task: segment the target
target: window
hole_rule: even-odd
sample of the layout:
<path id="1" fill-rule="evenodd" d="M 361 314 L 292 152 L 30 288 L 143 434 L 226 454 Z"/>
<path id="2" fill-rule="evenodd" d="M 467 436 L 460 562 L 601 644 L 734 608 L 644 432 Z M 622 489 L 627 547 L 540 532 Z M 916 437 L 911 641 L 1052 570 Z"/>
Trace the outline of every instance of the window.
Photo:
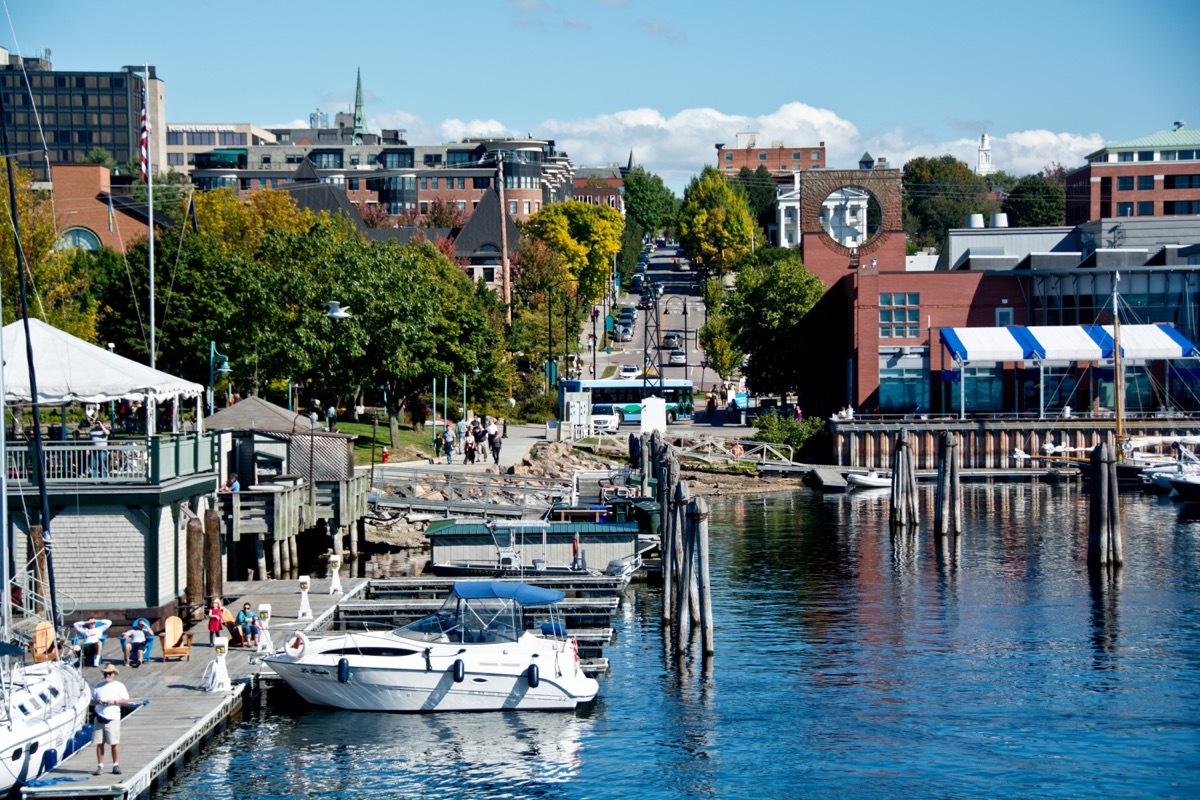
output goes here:
<path id="1" fill-rule="evenodd" d="M 1154 201 L 1139 201 L 1137 204 L 1137 216 L 1154 216 Z"/>
<path id="2" fill-rule="evenodd" d="M 457 201 L 457 209 L 461 212 L 465 213 L 466 209 L 466 201 Z"/>
<path id="3" fill-rule="evenodd" d="M 61 238 L 59 244 L 59 248 L 77 248 L 91 252 L 95 252 L 100 249 L 101 243 L 97 235 L 87 228 L 74 227 L 66 229 Z"/>
<path id="4" fill-rule="evenodd" d="M 1134 187 L 1134 176 L 1119 176 L 1117 179 L 1117 187 L 1118 191 L 1133 191 Z"/>
<path id="5" fill-rule="evenodd" d="M 352 178 L 347 181 L 349 191 L 350 190 L 359 190 L 359 179 L 355 178 Z"/>
<path id="6" fill-rule="evenodd" d="M 420 214 L 424 215 L 428 214 L 429 206 L 428 202 L 420 202 L 419 207 L 420 205 Z"/>
<path id="7" fill-rule="evenodd" d="M 419 180 L 419 188 L 422 190 L 428 190 L 428 177 L 421 177 Z"/>
<path id="8" fill-rule="evenodd" d="M 216 140 L 215 133 L 211 132 L 189 132 L 187 136 L 188 144 L 194 146 L 211 146 L 216 144 Z"/>
<path id="9" fill-rule="evenodd" d="M 261 158 L 262 165 L 266 166 L 271 164 L 271 155 L 263 155 Z"/>
<path id="10" fill-rule="evenodd" d="M 184 143 L 184 134 L 181 132 L 173 132 L 169 131 L 167 134 L 166 144 L 169 146 L 182 146 Z"/>
<path id="11" fill-rule="evenodd" d="M 996 327 L 1007 327 L 1014 325 L 1014 313 L 1013 308 L 1008 307 L 995 308 L 995 313 Z"/>
<path id="12" fill-rule="evenodd" d="M 1190 201 L 1185 200 L 1181 201 L 1164 201 L 1163 210 L 1163 215 L 1200 215 L 1200 200 L 1196 200 Z"/>
<path id="13" fill-rule="evenodd" d="M 435 190 L 439 190 L 439 178 L 435 176 L 431 178 L 431 189 Z"/>
<path id="14" fill-rule="evenodd" d="M 184 153 L 167 153 L 167 162 L 169 166 L 182 166 L 184 163 Z"/>
<path id="15" fill-rule="evenodd" d="M 811 150 L 811 161 L 820 161 L 820 150 Z"/>
<path id="16" fill-rule="evenodd" d="M 461 190 L 465 190 L 465 177 L 457 177 L 457 188 Z"/>
<path id="17" fill-rule="evenodd" d="M 246 134 L 239 132 L 221 132 L 219 135 L 219 144 L 227 146 L 246 146 Z"/>
<path id="18" fill-rule="evenodd" d="M 801 160 L 801 153 L 798 151 L 793 151 L 792 156 L 792 160 L 797 161 Z"/>
<path id="19" fill-rule="evenodd" d="M 1133 202 L 1123 202 L 1121 203 L 1117 203 L 1117 216 L 1120 217 L 1133 216 Z"/>
<path id="20" fill-rule="evenodd" d="M 1200 173 L 1193 175 L 1167 175 L 1164 179 L 1164 189 L 1172 190 L 1177 189 L 1200 188 Z"/>
<path id="21" fill-rule="evenodd" d="M 919 293 L 901 293 L 884 293 L 880 295 L 879 332 L 880 338 L 919 338 L 921 334 L 920 327 Z"/>
<path id="22" fill-rule="evenodd" d="M 734 161 L 733 160 L 733 155 L 731 152 L 727 152 L 724 156 L 725 161 L 730 162 Z"/>
<path id="23" fill-rule="evenodd" d="M 758 156 L 758 160 L 761 162 L 765 162 L 767 159 L 767 154 L 765 153 L 759 153 Z"/>
<path id="24" fill-rule="evenodd" d="M 523 203 L 523 214 L 527 216 L 530 214 L 530 201 L 526 199 Z"/>
<path id="25" fill-rule="evenodd" d="M 360 156 L 356 154 L 351 156 L 350 162 L 352 166 L 358 166 L 360 163 Z"/>
<path id="26" fill-rule="evenodd" d="M 1119 152 L 1117 155 L 1117 162 L 1130 162 L 1134 161 L 1134 152 Z"/>
<path id="27" fill-rule="evenodd" d="M 517 201 L 513 200 L 508 201 L 509 207 L 509 215 L 517 215 Z"/>
<path id="28" fill-rule="evenodd" d="M 472 180 L 474 189 L 487 189 L 491 187 L 491 177 L 473 177 Z"/>
<path id="29" fill-rule="evenodd" d="M 1138 151 L 1137 156 L 1137 160 L 1140 162 L 1147 162 L 1154 161 L 1154 151 Z"/>
<path id="30" fill-rule="evenodd" d="M 1137 190 L 1153 190 L 1154 188 L 1155 180 L 1153 175 L 1141 175 L 1137 177 Z"/>

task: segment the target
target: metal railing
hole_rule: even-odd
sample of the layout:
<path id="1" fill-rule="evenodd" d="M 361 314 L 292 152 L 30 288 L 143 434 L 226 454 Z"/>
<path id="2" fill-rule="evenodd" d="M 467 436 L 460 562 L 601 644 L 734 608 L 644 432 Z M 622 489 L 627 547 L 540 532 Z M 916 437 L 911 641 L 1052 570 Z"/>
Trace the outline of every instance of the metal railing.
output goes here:
<path id="1" fill-rule="evenodd" d="M 44 441 L 44 465 L 42 471 L 47 484 L 78 483 L 106 484 L 111 483 L 155 483 L 172 478 L 210 471 L 213 467 L 212 437 L 206 433 L 198 439 L 192 435 L 154 437 L 150 440 L 111 440 L 101 446 L 86 442 Z M 37 465 L 32 442 L 22 443 L 9 442 L 6 453 L 6 466 L 10 480 L 36 483 L 38 476 Z"/>
<path id="2" fill-rule="evenodd" d="M 757 463 L 761 462 L 792 463 L 794 452 L 792 446 L 752 440 L 727 438 L 716 436 L 677 436 L 669 435 L 664 438 L 677 452 L 681 458 L 688 457 L 710 462 L 719 460 Z M 628 453 L 628 434 L 600 432 L 587 438 L 576 440 L 575 444 L 609 452 Z"/>

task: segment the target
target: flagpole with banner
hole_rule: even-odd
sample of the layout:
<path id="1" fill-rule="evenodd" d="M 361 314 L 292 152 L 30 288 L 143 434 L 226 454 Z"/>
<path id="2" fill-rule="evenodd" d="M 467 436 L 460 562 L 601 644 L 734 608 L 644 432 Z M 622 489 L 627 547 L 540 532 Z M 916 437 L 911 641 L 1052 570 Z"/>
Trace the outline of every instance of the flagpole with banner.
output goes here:
<path id="1" fill-rule="evenodd" d="M 156 355 L 155 332 L 155 280 L 154 257 L 154 220 L 152 166 L 150 155 L 149 137 L 150 129 L 148 112 L 150 72 L 146 63 L 143 89 L 140 136 L 142 177 L 148 188 L 148 239 L 149 261 L 149 367 L 155 368 Z M 150 426 L 148 421 L 148 432 Z"/>

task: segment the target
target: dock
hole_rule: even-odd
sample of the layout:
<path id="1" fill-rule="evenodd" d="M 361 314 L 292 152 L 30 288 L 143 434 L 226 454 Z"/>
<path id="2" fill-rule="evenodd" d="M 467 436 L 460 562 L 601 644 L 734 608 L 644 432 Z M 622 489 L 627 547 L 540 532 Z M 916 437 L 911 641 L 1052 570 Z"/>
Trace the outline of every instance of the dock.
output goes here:
<path id="1" fill-rule="evenodd" d="M 87 745 L 21 791 L 22 797 L 49 800 L 82 797 L 121 800 L 133 800 L 167 784 L 190 758 L 199 752 L 210 740 L 236 721 L 252 694 L 259 667 L 250 663 L 256 652 L 251 649 L 229 648 L 226 658 L 232 691 L 211 693 L 204 689 L 204 673 L 212 657 L 206 620 L 188 629 L 194 634 L 190 661 L 158 661 L 158 641 L 149 661 L 137 669 L 125 665 L 119 637 L 109 637 L 102 652 L 102 664 L 115 664 L 120 671 L 117 678 L 127 686 L 132 703 L 150 701 L 127 714 L 122 722 L 120 753 L 121 775 L 111 774 L 111 753 L 106 753 L 105 773 L 95 777 L 95 746 Z M 236 609 L 248 601 L 256 611 L 260 603 L 272 604 L 271 631 L 277 645 L 285 631 L 316 630 L 330 623 L 339 602 L 356 597 L 368 587 L 365 579 L 343 580 L 343 594 L 328 595 L 330 580 L 311 581 L 309 595 L 312 619 L 297 619 L 301 597 L 296 581 L 226 582 L 227 607 Z M 83 675 L 93 685 L 102 682 L 101 667 L 83 667 Z"/>
<path id="2" fill-rule="evenodd" d="M 107 753 L 104 773 L 96 777 L 95 746 L 88 744 L 20 792 L 31 800 L 61 800 L 83 797 L 105 800 L 136 800 L 166 786 L 193 757 L 230 725 L 236 725 L 246 705 L 254 700 L 262 680 L 278 679 L 271 670 L 256 663 L 258 653 L 251 648 L 229 648 L 226 659 L 232 690 L 212 693 L 204 689 L 206 668 L 213 658 L 206 619 L 187 629 L 194 635 L 190 661 L 160 662 L 157 641 L 149 662 L 136 669 L 125 665 L 119 637 L 112 635 L 104 645 L 101 665 L 116 664 L 133 704 L 149 701 L 126 714 L 121 724 L 121 776 L 111 773 L 111 753 Z M 226 582 L 224 594 L 226 608 L 235 609 L 248 602 L 257 611 L 260 604 L 271 603 L 270 632 L 277 648 L 286 634 L 298 630 L 309 632 L 365 625 L 393 626 L 437 610 L 454 579 L 422 577 L 407 579 L 342 579 L 342 594 L 329 594 L 330 579 L 311 580 L 308 597 L 312 618 L 298 619 L 301 595 L 296 580 Z M 569 594 L 560 605 L 569 629 L 580 645 L 581 665 L 591 674 L 607 672 L 610 664 L 600 652 L 616 638 L 609 619 L 619 606 L 619 580 L 592 576 L 571 576 L 537 581 Z M 93 686 L 103 681 L 100 667 L 83 667 L 83 675 Z M 531 616 L 536 619 L 541 609 L 530 606 Z"/>

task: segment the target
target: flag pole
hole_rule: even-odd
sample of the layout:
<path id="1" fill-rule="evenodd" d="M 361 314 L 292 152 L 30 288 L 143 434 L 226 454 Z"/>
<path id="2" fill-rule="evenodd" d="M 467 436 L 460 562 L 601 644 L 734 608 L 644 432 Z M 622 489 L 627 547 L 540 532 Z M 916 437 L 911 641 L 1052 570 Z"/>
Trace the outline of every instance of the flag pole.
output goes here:
<path id="1" fill-rule="evenodd" d="M 155 318 L 155 279 L 154 256 L 154 220 L 152 163 L 150 155 L 149 133 L 150 129 L 148 112 L 150 75 L 147 62 L 145 66 L 145 80 L 143 86 L 143 101 L 141 135 L 142 176 L 146 183 L 148 191 L 148 239 L 149 261 L 149 365 L 152 369 L 156 367 Z M 149 431 L 149 421 L 147 426 Z"/>

